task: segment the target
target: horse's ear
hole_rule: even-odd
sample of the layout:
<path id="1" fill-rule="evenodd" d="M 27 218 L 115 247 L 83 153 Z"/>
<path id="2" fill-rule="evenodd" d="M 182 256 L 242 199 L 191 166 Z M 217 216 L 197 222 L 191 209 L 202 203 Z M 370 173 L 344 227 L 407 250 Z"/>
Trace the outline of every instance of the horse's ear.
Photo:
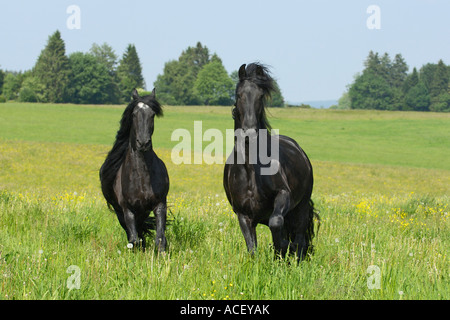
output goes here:
<path id="1" fill-rule="evenodd" d="M 154 100 L 156 97 L 156 92 L 154 87 L 151 94 L 151 96 Z"/>
<path id="2" fill-rule="evenodd" d="M 137 92 L 136 88 L 134 88 L 132 93 L 132 97 L 135 101 L 136 100 L 139 98 L 138 90 Z"/>
<path id="3" fill-rule="evenodd" d="M 243 79 L 246 78 L 247 74 L 246 73 L 246 64 L 243 64 L 239 69 L 238 73 L 240 81 L 241 80 Z"/>

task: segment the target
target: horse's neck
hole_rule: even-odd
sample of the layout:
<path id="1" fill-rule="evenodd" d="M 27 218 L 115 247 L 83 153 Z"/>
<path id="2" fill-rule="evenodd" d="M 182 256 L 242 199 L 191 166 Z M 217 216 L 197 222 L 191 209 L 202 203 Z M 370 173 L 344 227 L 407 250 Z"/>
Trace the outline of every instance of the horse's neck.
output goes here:
<path id="1" fill-rule="evenodd" d="M 134 150 L 133 150 L 130 145 L 129 150 L 129 160 L 132 167 L 139 170 L 140 169 L 147 169 L 143 171 L 147 171 L 150 176 L 150 167 L 152 163 L 152 158 L 153 149 L 149 150 L 144 153 Z"/>

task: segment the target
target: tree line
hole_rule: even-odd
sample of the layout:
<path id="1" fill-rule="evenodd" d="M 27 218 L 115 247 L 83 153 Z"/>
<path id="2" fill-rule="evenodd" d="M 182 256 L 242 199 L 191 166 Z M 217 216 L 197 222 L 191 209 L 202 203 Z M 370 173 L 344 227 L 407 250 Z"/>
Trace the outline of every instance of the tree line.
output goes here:
<path id="1" fill-rule="evenodd" d="M 238 71 L 236 70 L 229 75 L 223 65 L 221 60 L 217 54 L 210 54 L 209 49 L 198 42 L 195 47 L 189 47 L 183 51 L 177 60 L 172 60 L 165 63 L 164 69 L 162 74 L 158 75 L 154 85 L 158 92 L 158 98 L 163 104 L 174 105 L 223 105 L 228 106 L 233 104 L 235 99 L 235 85 L 239 80 Z M 276 89 L 269 104 L 273 107 L 281 107 L 285 106 L 285 102 L 278 84 L 275 84 Z"/>
<path id="2" fill-rule="evenodd" d="M 437 64 L 433 63 L 428 63 L 424 65 L 418 70 L 414 67 L 411 73 L 408 73 L 408 65 L 400 54 L 396 54 L 393 61 L 386 52 L 382 57 L 377 53 L 371 51 L 364 63 L 365 68 L 362 72 L 356 76 L 354 81 L 340 99 L 337 108 L 344 109 L 369 109 L 384 110 L 419 111 L 450 112 L 450 66 L 444 65 L 446 64 L 440 59 Z"/>
<path id="3" fill-rule="evenodd" d="M 84 104 L 116 104 L 128 101 L 133 88 L 141 88 L 145 86 L 140 61 L 134 44 L 129 44 L 119 62 L 113 49 L 106 43 L 99 45 L 94 43 L 88 53 L 75 52 L 67 56 L 64 43 L 58 30 L 49 37 L 47 44 L 38 57 L 34 67 L 30 70 L 23 72 L 0 71 L 0 93 L 4 100 L 17 100 L 23 102 L 77 103 Z"/>
<path id="4" fill-rule="evenodd" d="M 23 102 L 39 102 L 89 104 L 121 104 L 129 102 L 131 94 L 133 88 L 138 88 L 141 94 L 145 94 L 145 81 L 142 75 L 142 68 L 136 48 L 133 44 L 129 44 L 120 60 L 112 48 L 106 43 L 99 45 L 94 43 L 88 53 L 76 52 L 66 55 L 65 44 L 58 30 L 48 38 L 46 46 L 41 52 L 33 68 L 24 72 L 0 71 L 0 102 L 15 100 Z M 209 49 L 199 42 L 193 47 L 189 47 L 183 51 L 177 60 L 172 60 L 165 63 L 163 73 L 159 75 L 154 83 L 159 101 L 167 105 L 224 105 L 229 106 L 234 103 L 234 95 L 235 85 L 238 79 L 237 70 L 229 75 L 223 66 L 222 61 L 217 54 L 210 54 Z M 277 84 L 277 89 L 271 100 L 271 105 L 275 107 L 284 106 L 284 99 Z"/>

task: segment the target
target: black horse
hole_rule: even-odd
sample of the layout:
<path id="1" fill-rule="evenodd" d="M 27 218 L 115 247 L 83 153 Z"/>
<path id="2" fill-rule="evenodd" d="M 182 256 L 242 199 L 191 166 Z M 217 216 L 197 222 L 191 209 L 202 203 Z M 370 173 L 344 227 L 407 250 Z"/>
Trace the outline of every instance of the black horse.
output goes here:
<path id="1" fill-rule="evenodd" d="M 154 152 L 152 147 L 152 136 L 154 129 L 154 117 L 163 115 L 161 106 L 155 98 L 155 90 L 149 95 L 140 97 L 135 89 L 132 95 L 133 99 L 124 111 L 117 134 L 115 142 L 100 170 L 100 178 L 102 191 L 110 209 L 114 210 L 121 225 L 126 230 L 128 241 L 127 248 L 132 248 L 139 244 L 138 239 L 142 239 L 142 248 L 145 249 L 145 233 L 156 227 L 156 246 L 160 251 L 164 251 L 167 243 L 165 235 L 167 208 L 167 196 L 169 189 L 169 177 L 164 163 Z M 149 218 L 150 211 L 154 212 L 155 218 Z"/>
<path id="2" fill-rule="evenodd" d="M 312 248 L 311 242 L 314 236 L 314 217 L 318 217 L 311 199 L 313 187 L 313 170 L 310 162 L 306 154 L 294 140 L 286 136 L 270 134 L 270 125 L 266 117 L 265 104 L 274 89 L 274 82 L 266 66 L 255 63 L 247 65 L 242 65 L 239 70 L 239 81 L 236 87 L 236 102 L 233 112 L 235 132 L 235 146 L 225 165 L 224 172 L 224 187 L 228 200 L 238 217 L 241 230 L 245 239 L 248 250 L 253 253 L 257 247 L 256 226 L 260 223 L 268 226 L 271 230 L 275 251 L 283 256 L 288 252 L 296 254 L 299 260 L 303 259 Z M 271 154 L 267 159 L 262 156 Z M 270 137 L 264 141 L 263 136 Z"/>

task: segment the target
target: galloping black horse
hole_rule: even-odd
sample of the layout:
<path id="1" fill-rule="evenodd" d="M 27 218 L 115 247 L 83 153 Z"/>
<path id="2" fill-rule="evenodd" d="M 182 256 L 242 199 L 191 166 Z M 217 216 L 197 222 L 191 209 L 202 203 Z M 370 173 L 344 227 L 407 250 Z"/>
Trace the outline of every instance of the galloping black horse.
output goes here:
<path id="1" fill-rule="evenodd" d="M 256 63 L 242 65 L 239 70 L 239 81 L 236 87 L 236 103 L 233 112 L 235 132 L 235 146 L 225 165 L 223 182 L 227 197 L 234 211 L 238 217 L 241 230 L 245 239 L 248 250 L 253 253 L 257 247 L 256 226 L 260 223 L 269 226 L 272 234 L 274 247 L 277 252 L 284 256 L 288 250 L 292 253 L 296 253 L 299 260 L 303 259 L 312 247 L 311 242 L 314 236 L 314 216 L 318 217 L 311 199 L 311 195 L 313 187 L 313 170 L 310 162 L 306 154 L 294 140 L 286 136 L 270 135 L 270 126 L 265 113 L 265 104 L 274 89 L 274 82 L 268 71 L 267 67 Z M 270 137 L 270 141 L 264 141 L 263 136 Z M 261 156 L 270 155 L 268 160 Z"/>
<path id="2" fill-rule="evenodd" d="M 135 89 L 132 94 L 133 100 L 124 111 L 113 147 L 107 156 L 105 161 L 100 170 L 100 178 L 102 191 L 110 209 L 114 210 L 121 225 L 126 230 L 128 241 L 127 248 L 132 248 L 138 244 L 138 238 L 142 239 L 142 248 L 145 249 L 145 242 L 144 233 L 156 227 L 156 247 L 161 251 L 165 251 L 166 245 L 165 228 L 166 224 L 167 204 L 166 198 L 169 190 L 169 178 L 165 165 L 154 152 L 152 146 L 152 136 L 154 129 L 154 116 L 162 116 L 162 109 L 155 97 L 155 90 L 149 95 L 140 97 Z M 150 211 L 154 212 L 155 218 L 149 218 Z"/>

